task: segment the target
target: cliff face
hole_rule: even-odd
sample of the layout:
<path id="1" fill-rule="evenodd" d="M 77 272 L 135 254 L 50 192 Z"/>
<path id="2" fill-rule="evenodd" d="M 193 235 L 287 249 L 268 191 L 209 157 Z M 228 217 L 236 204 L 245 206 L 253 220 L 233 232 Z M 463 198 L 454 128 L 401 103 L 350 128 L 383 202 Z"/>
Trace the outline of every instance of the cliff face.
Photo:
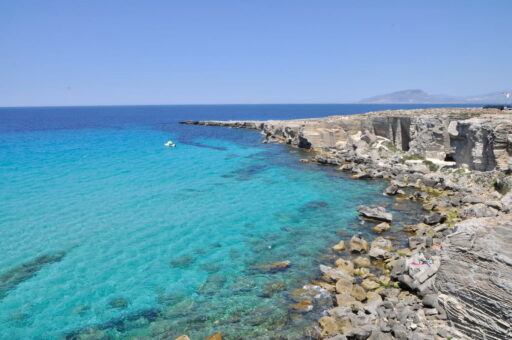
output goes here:
<path id="1" fill-rule="evenodd" d="M 480 335 L 480 339 L 510 339 L 512 335 L 512 302 L 510 298 L 512 291 L 512 250 L 510 246 L 512 242 L 512 214 L 499 217 L 469 219 L 458 224 L 455 233 L 449 235 L 443 243 L 442 264 L 436 278 L 436 287 L 441 294 L 440 301 L 446 311 L 449 320 L 460 330 L 470 336 Z"/>
<path id="2" fill-rule="evenodd" d="M 409 154 L 442 161 L 454 161 L 460 167 L 464 166 L 472 170 L 486 171 L 491 170 L 512 170 L 512 114 L 494 109 L 466 108 L 447 109 L 404 110 L 376 112 L 360 115 L 340 116 L 312 119 L 258 122 L 254 121 L 218 122 L 187 122 L 197 124 L 227 126 L 262 130 L 267 140 L 289 144 L 302 148 L 320 150 L 339 149 L 365 138 L 373 139 L 379 137 L 387 139 L 397 148 Z"/>
<path id="3" fill-rule="evenodd" d="M 413 155 L 439 160 L 455 161 L 458 166 L 466 165 L 469 169 L 484 171 L 496 169 L 508 171 L 511 161 L 512 115 L 493 110 L 473 109 L 453 109 L 447 114 L 432 110 L 402 111 L 369 114 L 358 116 L 345 116 L 306 120 L 300 122 L 296 121 L 292 124 L 284 122 L 270 122 L 263 124 L 263 130 L 269 139 L 280 137 L 290 144 L 317 149 L 334 148 L 338 146 L 344 147 L 346 143 L 365 135 L 383 137 L 391 141 L 396 147 Z"/>

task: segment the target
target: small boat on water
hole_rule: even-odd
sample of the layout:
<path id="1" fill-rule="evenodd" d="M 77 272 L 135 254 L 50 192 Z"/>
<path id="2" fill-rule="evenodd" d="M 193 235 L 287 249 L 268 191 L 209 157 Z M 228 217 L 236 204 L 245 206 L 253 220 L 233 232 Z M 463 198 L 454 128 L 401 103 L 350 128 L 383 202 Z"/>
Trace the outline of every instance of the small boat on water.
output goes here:
<path id="1" fill-rule="evenodd" d="M 176 144 L 171 140 L 167 141 L 164 145 L 164 146 L 169 147 L 176 147 Z"/>

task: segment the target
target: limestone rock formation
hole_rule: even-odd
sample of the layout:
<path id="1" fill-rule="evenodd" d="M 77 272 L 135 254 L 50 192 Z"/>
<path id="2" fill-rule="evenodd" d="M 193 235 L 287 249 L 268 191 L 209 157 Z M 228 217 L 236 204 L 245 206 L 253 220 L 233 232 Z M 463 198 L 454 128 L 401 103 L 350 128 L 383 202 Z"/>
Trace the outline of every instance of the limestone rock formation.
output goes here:
<path id="1" fill-rule="evenodd" d="M 368 252 L 368 242 L 362 238 L 362 234 L 358 233 L 351 238 L 349 242 L 350 250 L 353 252 L 361 253 L 365 253 Z"/>
<path id="2" fill-rule="evenodd" d="M 382 207 L 378 206 L 368 206 L 360 205 L 357 209 L 358 212 L 364 217 L 375 220 L 387 222 L 391 222 L 392 220 L 392 214 L 386 211 L 386 209 Z"/>
<path id="3" fill-rule="evenodd" d="M 458 224 L 455 232 L 447 237 L 442 246 L 442 264 L 435 280 L 435 285 L 441 294 L 440 301 L 444 308 L 450 321 L 461 331 L 470 336 L 478 334 L 480 339 L 512 339 L 512 213 L 499 217 L 495 217 L 468 219 Z"/>
<path id="4" fill-rule="evenodd" d="M 261 130 L 267 141 L 284 143 L 302 148 L 319 150 L 338 149 L 351 145 L 361 153 L 378 152 L 384 156 L 387 150 L 400 150 L 410 155 L 440 161 L 450 161 L 460 167 L 466 167 L 473 170 L 486 171 L 495 169 L 504 170 L 512 170 L 512 114 L 495 109 L 469 108 L 432 108 L 430 109 L 382 111 L 356 115 L 334 116 L 320 118 L 280 121 L 187 121 L 181 123 L 214 126 L 221 126 Z"/>

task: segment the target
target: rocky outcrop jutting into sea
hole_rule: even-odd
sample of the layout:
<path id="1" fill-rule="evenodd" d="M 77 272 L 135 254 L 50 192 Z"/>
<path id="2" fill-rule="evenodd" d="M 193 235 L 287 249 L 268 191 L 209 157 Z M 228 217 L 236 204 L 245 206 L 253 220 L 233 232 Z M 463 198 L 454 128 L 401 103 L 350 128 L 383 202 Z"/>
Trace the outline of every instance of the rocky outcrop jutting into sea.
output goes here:
<path id="1" fill-rule="evenodd" d="M 351 144 L 361 148 L 380 140 L 392 142 L 393 148 L 418 156 L 441 161 L 455 161 L 458 166 L 466 166 L 472 170 L 486 171 L 495 169 L 506 170 L 512 166 L 509 155 L 512 151 L 512 115 L 496 109 L 462 108 L 445 109 L 401 110 L 375 112 L 358 115 L 334 116 L 323 118 L 279 121 L 191 121 L 182 123 L 215 126 L 221 126 L 261 130 L 268 141 L 290 144 L 301 148 L 319 150 L 342 149 Z"/>
<path id="2" fill-rule="evenodd" d="M 322 265 L 323 281 L 316 282 L 332 292 L 335 307 L 319 320 L 318 338 L 329 339 L 507 339 L 512 337 L 512 213 L 512 113 L 495 109 L 469 108 L 437 108 L 431 109 L 372 112 L 366 114 L 283 121 L 199 121 L 182 123 L 261 130 L 266 141 L 287 144 L 312 151 L 311 161 L 334 166 L 358 179 L 384 178 L 392 182 L 383 194 L 395 197 L 397 201 L 410 200 L 422 202 L 426 212 L 421 221 L 404 229 L 409 234 L 408 247 L 396 250 L 393 246 L 393 238 L 386 235 L 392 224 L 392 216 L 381 207 L 358 207 L 361 217 L 375 224 L 371 230 L 380 235 L 369 244 L 360 234 L 354 235 L 346 248 L 344 239 L 332 248 L 340 254 L 333 267 Z M 353 262 L 349 254 L 360 255 Z"/>

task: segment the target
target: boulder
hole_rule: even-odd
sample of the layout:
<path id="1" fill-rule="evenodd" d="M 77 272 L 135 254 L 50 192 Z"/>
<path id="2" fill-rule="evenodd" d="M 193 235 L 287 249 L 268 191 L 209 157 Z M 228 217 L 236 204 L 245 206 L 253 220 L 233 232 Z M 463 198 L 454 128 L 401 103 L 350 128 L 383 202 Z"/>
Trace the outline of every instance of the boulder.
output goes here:
<path id="1" fill-rule="evenodd" d="M 353 275 L 354 269 L 354 263 L 349 260 L 344 259 L 342 258 L 340 258 L 335 261 L 336 269 L 339 269 L 345 271 L 347 274 L 352 275 Z"/>
<path id="2" fill-rule="evenodd" d="M 367 325 L 359 327 L 353 328 L 344 333 L 345 336 L 349 339 L 358 339 L 356 340 L 363 339 L 368 339 L 374 330 L 375 327 L 371 325 Z"/>
<path id="3" fill-rule="evenodd" d="M 357 301 L 353 296 L 348 293 L 341 293 L 336 295 L 336 305 L 340 307 L 350 307 Z"/>
<path id="4" fill-rule="evenodd" d="M 390 224 L 386 222 L 382 222 L 382 223 L 375 225 L 372 229 L 373 232 L 379 234 L 389 230 L 391 228 Z"/>
<path id="5" fill-rule="evenodd" d="M 430 212 L 429 214 L 425 215 L 423 219 L 423 223 L 430 225 L 433 225 L 444 222 L 445 218 L 445 217 L 440 214 L 436 212 Z"/>
<path id="6" fill-rule="evenodd" d="M 498 215 L 498 210 L 487 205 L 483 203 L 479 203 L 468 206 L 462 210 L 461 216 L 465 218 L 476 217 L 493 217 Z"/>
<path id="7" fill-rule="evenodd" d="M 352 252 L 365 253 L 368 251 L 368 242 L 362 238 L 362 233 L 358 233 L 352 237 L 349 243 L 350 249 Z"/>
<path id="8" fill-rule="evenodd" d="M 321 336 L 324 337 L 338 333 L 338 326 L 336 321 L 335 318 L 328 316 L 322 316 L 324 317 L 320 318 L 319 323 L 321 330 Z"/>
<path id="9" fill-rule="evenodd" d="M 437 294 L 429 294 L 425 296 L 424 296 L 422 300 L 423 305 L 428 308 L 437 308 L 439 304 Z"/>
<path id="10" fill-rule="evenodd" d="M 380 286 L 378 283 L 374 281 L 369 279 L 366 279 L 362 281 L 361 285 L 365 290 L 369 291 L 374 290 L 380 287 Z"/>
<path id="11" fill-rule="evenodd" d="M 353 284 L 352 280 L 341 279 L 336 282 L 336 290 L 339 294 L 343 293 L 347 293 L 351 291 L 352 290 Z"/>
<path id="12" fill-rule="evenodd" d="M 396 195 L 399 189 L 399 187 L 395 184 L 389 186 L 384 190 L 384 194 L 391 196 L 392 195 Z"/>
<path id="13" fill-rule="evenodd" d="M 333 250 L 338 251 L 344 251 L 345 249 L 345 242 L 346 241 L 342 240 L 340 242 L 332 247 Z"/>
<path id="14" fill-rule="evenodd" d="M 399 281 L 402 286 L 411 290 L 422 296 L 432 293 L 434 290 L 435 275 L 440 267 L 441 261 L 439 256 L 433 256 L 429 259 L 421 260 L 424 256 L 418 252 L 407 258 L 400 258 L 393 267 L 391 274 L 392 278 Z"/>
<path id="15" fill-rule="evenodd" d="M 364 279 L 365 278 L 369 277 L 373 274 L 371 274 L 369 268 L 363 267 L 362 268 L 358 268 L 356 272 L 354 273 Z"/>
<path id="16" fill-rule="evenodd" d="M 366 311 L 371 314 L 377 314 L 377 308 L 382 302 L 383 301 L 381 295 L 374 291 L 369 291 L 367 294 L 367 300 L 365 306 L 365 311 Z"/>
<path id="17" fill-rule="evenodd" d="M 358 267 L 364 267 L 368 268 L 371 267 L 371 262 L 369 258 L 360 256 L 354 260 L 354 264 Z"/>
<path id="18" fill-rule="evenodd" d="M 512 213 L 512 190 L 507 193 L 501 198 L 501 203 L 503 207 L 503 210 L 509 213 Z"/>
<path id="19" fill-rule="evenodd" d="M 362 301 L 366 299 L 366 293 L 364 289 L 360 286 L 356 285 L 354 285 L 351 290 L 350 295 L 354 297 L 357 301 Z"/>
<path id="20" fill-rule="evenodd" d="M 371 179 L 372 177 L 372 175 L 370 173 L 366 172 L 359 172 L 351 176 L 351 178 L 356 179 Z"/>
<path id="21" fill-rule="evenodd" d="M 355 279 L 354 278 L 343 270 L 337 269 L 323 265 L 320 265 L 320 269 L 323 274 L 325 279 L 328 281 L 337 281 L 343 279 L 351 282 Z"/>
<path id="22" fill-rule="evenodd" d="M 388 258 L 392 256 L 391 255 L 390 251 L 393 249 L 391 241 L 385 238 L 379 236 L 372 241 L 369 253 L 369 256 L 374 259 L 376 259 L 383 260 Z"/>
<path id="23" fill-rule="evenodd" d="M 385 208 L 378 206 L 368 206 L 360 205 L 357 209 L 357 210 L 360 214 L 362 216 L 369 219 L 387 222 L 391 222 L 393 217 L 391 213 L 387 212 Z"/>

